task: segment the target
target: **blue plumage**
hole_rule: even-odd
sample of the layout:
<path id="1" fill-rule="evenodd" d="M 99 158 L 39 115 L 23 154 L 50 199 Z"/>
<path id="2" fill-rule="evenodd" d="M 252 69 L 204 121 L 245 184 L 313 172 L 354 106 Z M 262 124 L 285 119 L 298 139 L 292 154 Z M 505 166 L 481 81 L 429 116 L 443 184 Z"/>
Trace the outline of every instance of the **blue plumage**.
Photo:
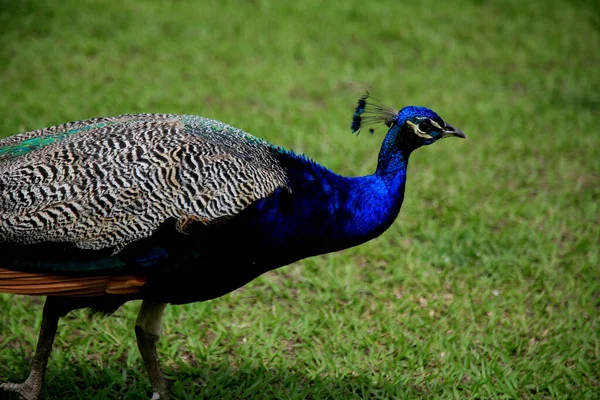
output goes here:
<path id="1" fill-rule="evenodd" d="M 371 101 L 368 93 L 359 99 L 352 118 L 351 130 L 356 133 L 367 126 L 384 125 L 388 127 L 374 173 L 363 177 L 342 177 L 305 156 L 268 143 L 220 122 L 189 116 L 142 114 L 87 120 L 14 136 L 0 142 L 0 193 L 0 292 L 48 295 L 43 323 L 54 328 L 43 329 L 28 385 L 6 385 L 2 387 L 33 399 L 39 395 L 43 374 L 59 316 L 77 307 L 89 307 L 109 313 L 133 298 L 144 300 L 136 325 L 138 342 L 154 391 L 167 400 L 168 393 L 159 368 L 154 342 L 158 339 L 160 322 L 165 303 L 179 304 L 211 299 L 232 291 L 265 272 L 311 256 L 332 252 L 358 245 L 381 235 L 396 219 L 404 199 L 408 162 L 412 151 L 448 136 L 466 137 L 428 108 L 412 106 L 396 110 Z"/>

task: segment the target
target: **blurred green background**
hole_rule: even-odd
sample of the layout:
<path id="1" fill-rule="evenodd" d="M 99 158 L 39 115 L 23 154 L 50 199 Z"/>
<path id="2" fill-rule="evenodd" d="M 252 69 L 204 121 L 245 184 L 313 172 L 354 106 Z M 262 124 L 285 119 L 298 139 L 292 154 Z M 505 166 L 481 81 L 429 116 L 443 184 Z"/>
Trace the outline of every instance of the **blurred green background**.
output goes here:
<path id="1" fill-rule="evenodd" d="M 356 249 L 309 259 L 267 274 L 238 291 L 210 302 L 168 308 L 159 350 L 174 398 L 296 399 L 385 398 L 600 398 L 599 284 L 600 110 L 600 8 L 597 1 L 562 1 L 474 0 L 402 2 L 328 1 L 54 1 L 0 0 L 0 137 L 74 120 L 136 112 L 194 114 L 217 119 L 309 156 L 343 175 L 372 173 L 383 134 L 351 136 L 349 127 L 355 102 L 365 90 L 395 109 L 411 104 L 428 106 L 469 135 L 467 141 L 449 140 L 418 151 L 411 158 L 405 202 L 398 221 L 383 236 Z M 110 318 L 90 318 L 77 311 L 62 320 L 47 374 L 45 394 L 50 399 L 148 399 L 150 390 L 135 343 L 133 328 L 138 303 L 128 304 Z M 41 299 L 0 294 L 0 381 L 25 379 L 41 318 Z"/>

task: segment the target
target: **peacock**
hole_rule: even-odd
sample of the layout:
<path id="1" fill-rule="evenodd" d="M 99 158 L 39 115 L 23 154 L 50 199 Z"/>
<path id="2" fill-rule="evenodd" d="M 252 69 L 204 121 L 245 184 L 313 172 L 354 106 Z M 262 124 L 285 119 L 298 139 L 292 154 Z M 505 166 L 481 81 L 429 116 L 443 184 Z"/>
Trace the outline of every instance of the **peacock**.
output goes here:
<path id="1" fill-rule="evenodd" d="M 76 121 L 0 139 L 0 292 L 24 295 L 46 296 L 39 337 L 28 378 L 22 383 L 2 383 L 0 392 L 16 392 L 21 399 L 40 399 L 45 372 L 60 317 L 75 309 L 86 308 L 109 315 L 129 300 L 143 300 L 135 325 L 136 340 L 153 390 L 153 399 L 169 399 L 155 344 L 160 337 L 162 316 L 167 304 L 182 304 L 213 299 L 233 291 L 266 272 L 305 258 L 344 249 L 369 241 L 383 233 L 398 216 L 404 197 L 408 160 L 413 150 L 446 137 L 467 137 L 426 107 L 408 106 L 398 111 L 375 100 L 367 93 L 358 100 L 350 129 L 357 134 L 365 127 L 387 126 L 387 132 L 379 152 L 377 168 L 371 176 L 343 177 L 303 155 L 262 140 L 227 124 L 199 116 L 167 114 L 130 114 Z"/>

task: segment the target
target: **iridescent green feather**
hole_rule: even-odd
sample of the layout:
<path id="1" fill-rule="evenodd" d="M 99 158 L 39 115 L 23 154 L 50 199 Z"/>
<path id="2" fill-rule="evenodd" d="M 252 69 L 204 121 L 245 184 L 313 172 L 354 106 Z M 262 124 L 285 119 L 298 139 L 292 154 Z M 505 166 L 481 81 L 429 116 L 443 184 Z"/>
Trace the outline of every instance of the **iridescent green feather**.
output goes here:
<path id="1" fill-rule="evenodd" d="M 16 158 L 25 154 L 42 148 L 48 145 L 62 140 L 75 133 L 105 126 L 107 124 L 98 124 L 75 129 L 73 129 L 62 133 L 41 137 L 36 137 L 0 147 L 0 162 Z"/>

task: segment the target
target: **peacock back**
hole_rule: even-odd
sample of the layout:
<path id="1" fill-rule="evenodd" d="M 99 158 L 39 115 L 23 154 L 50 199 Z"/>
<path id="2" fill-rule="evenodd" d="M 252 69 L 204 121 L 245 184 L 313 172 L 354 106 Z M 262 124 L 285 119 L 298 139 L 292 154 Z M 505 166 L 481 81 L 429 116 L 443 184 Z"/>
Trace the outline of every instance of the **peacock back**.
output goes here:
<path id="1" fill-rule="evenodd" d="M 28 245 L 38 243 L 69 243 L 78 248 L 91 250 L 110 249 L 114 253 L 131 243 L 150 236 L 167 219 L 175 220 L 177 229 L 183 233 L 193 221 L 208 224 L 234 216 L 257 200 L 268 196 L 278 188 L 287 187 L 286 174 L 277 157 L 278 147 L 224 123 L 196 116 L 161 114 L 132 114 L 68 123 L 9 137 L 0 141 L 0 243 Z"/>

